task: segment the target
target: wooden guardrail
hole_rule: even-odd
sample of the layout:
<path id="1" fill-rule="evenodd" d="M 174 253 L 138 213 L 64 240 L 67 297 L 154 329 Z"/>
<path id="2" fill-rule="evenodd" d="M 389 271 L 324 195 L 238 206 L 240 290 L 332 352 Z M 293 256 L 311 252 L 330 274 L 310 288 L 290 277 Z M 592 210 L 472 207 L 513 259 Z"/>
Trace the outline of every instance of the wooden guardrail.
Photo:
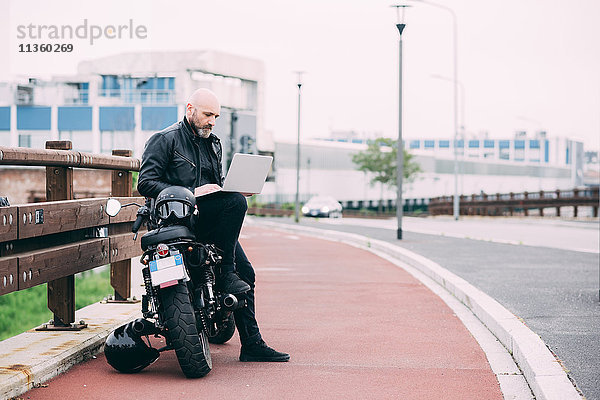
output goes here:
<path id="1" fill-rule="evenodd" d="M 483 215 L 488 216 L 513 215 L 518 212 L 522 212 L 525 216 L 529 215 L 529 210 L 538 208 L 540 216 L 544 216 L 544 209 L 555 208 L 557 216 L 561 216 L 561 207 L 573 207 L 575 218 L 578 214 L 578 207 L 587 206 L 592 207 L 594 217 L 598 217 L 599 197 L 599 187 L 582 189 L 564 190 L 499 194 L 474 194 L 470 196 L 460 196 L 460 215 Z M 429 203 L 429 213 L 432 215 L 453 214 L 453 196 L 446 196 L 431 199 Z"/>
<path id="2" fill-rule="evenodd" d="M 121 198 L 122 202 L 135 202 L 142 204 L 143 198 L 132 198 L 132 171 L 139 171 L 140 161 L 131 157 L 131 150 L 114 150 L 112 156 L 91 154 L 72 151 L 71 141 L 52 141 L 46 143 L 46 150 L 0 147 L 0 165 L 23 165 L 46 166 L 46 194 L 47 202 L 0 207 L 0 295 L 42 284 L 48 282 L 48 308 L 54 313 L 54 325 L 49 329 L 80 329 L 75 323 L 75 295 L 74 274 L 111 263 L 111 282 L 117 301 L 130 298 L 131 266 L 130 259 L 142 253 L 138 243 L 133 241 L 131 226 L 137 211 L 136 207 L 125 208 L 115 217 L 109 217 L 104 211 L 107 198 L 73 200 L 73 168 L 112 169 L 111 197 Z"/>

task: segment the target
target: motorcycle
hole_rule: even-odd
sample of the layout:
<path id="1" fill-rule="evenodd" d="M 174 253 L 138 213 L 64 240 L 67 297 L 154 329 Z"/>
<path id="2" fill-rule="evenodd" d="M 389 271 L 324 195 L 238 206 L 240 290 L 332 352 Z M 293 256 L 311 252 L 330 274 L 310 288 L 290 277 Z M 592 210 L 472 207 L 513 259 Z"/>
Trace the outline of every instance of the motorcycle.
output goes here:
<path id="1" fill-rule="evenodd" d="M 211 371 L 212 365 L 209 343 L 225 343 L 233 336 L 235 329 L 233 311 L 245 306 L 244 301 L 231 294 L 221 293 L 216 286 L 215 278 L 221 259 L 218 249 L 212 244 L 199 243 L 188 225 L 195 206 L 195 198 L 191 191 L 183 187 L 173 186 L 162 190 L 156 200 L 148 200 L 144 206 L 134 203 L 123 205 L 116 199 L 108 199 L 105 212 L 111 216 L 116 216 L 122 207 L 135 205 L 139 207 L 132 229 L 135 241 L 142 223 L 147 223 L 148 231 L 141 238 L 142 255 L 140 259 L 145 289 L 141 302 L 143 317 L 118 328 L 107 337 L 104 350 L 108 363 L 120 372 L 131 373 L 140 371 L 157 360 L 162 351 L 174 349 L 181 369 L 187 378 L 203 377 Z M 167 345 L 158 349 L 152 347 L 149 335 L 164 336 Z"/>

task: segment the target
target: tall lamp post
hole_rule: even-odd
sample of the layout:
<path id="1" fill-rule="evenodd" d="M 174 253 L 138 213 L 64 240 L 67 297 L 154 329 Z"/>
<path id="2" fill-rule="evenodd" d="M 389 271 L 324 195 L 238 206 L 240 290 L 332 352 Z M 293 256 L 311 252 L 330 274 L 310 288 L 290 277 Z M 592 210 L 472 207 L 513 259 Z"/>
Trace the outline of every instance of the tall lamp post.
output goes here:
<path id="1" fill-rule="evenodd" d="M 458 158 L 457 154 L 458 134 L 459 129 L 458 126 L 458 87 L 457 58 L 457 20 L 456 15 L 452 9 L 447 6 L 425 0 L 409 0 L 426 4 L 445 10 L 451 14 L 453 21 L 453 36 L 454 58 L 454 70 L 453 74 L 454 92 L 454 162 L 454 187 L 453 210 L 453 215 L 455 220 L 459 220 L 459 205 L 458 182 Z"/>
<path id="2" fill-rule="evenodd" d="M 466 144 L 465 137 L 466 132 L 465 111 L 465 98 L 466 94 L 464 86 L 462 82 L 458 80 L 458 84 L 460 89 L 460 121 L 459 125 L 460 135 L 463 141 L 463 155 L 461 159 L 459 171 L 458 175 L 459 175 L 461 184 L 461 188 L 460 193 L 463 193 L 464 185 L 464 168 L 465 148 Z M 451 78 L 436 74 L 432 74 L 431 77 L 437 79 L 453 82 Z M 455 137 L 455 142 L 457 140 Z M 456 149 L 455 152 L 456 155 Z"/>
<path id="3" fill-rule="evenodd" d="M 302 77 L 303 71 L 297 72 L 298 80 L 297 84 L 298 90 L 298 100 L 297 123 L 297 147 L 296 180 L 295 208 L 295 222 L 298 223 L 299 221 L 299 188 L 300 166 L 300 135 L 301 97 Z"/>
<path id="4" fill-rule="evenodd" d="M 406 24 L 404 24 L 404 11 L 408 5 L 395 5 L 391 7 L 396 8 L 397 14 L 397 22 L 396 26 L 399 33 L 399 65 L 398 70 L 399 74 L 398 105 L 399 103 L 398 114 L 398 131 L 397 154 L 397 194 L 396 205 L 397 227 L 397 239 L 402 240 L 402 227 L 403 207 L 402 188 L 404 169 L 403 145 L 402 140 L 402 72 L 403 56 L 402 51 L 403 47 L 402 36 Z M 400 17 L 400 11 L 402 11 L 402 17 Z"/>

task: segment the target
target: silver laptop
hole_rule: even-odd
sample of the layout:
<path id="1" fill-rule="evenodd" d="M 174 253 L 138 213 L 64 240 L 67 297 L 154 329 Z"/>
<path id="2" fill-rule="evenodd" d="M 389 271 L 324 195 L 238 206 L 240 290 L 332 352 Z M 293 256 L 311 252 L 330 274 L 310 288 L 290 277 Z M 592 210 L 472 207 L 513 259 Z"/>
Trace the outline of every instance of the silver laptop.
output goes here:
<path id="1" fill-rule="evenodd" d="M 248 193 L 246 194 L 257 194 L 261 192 L 263 187 L 272 163 L 273 157 L 239 153 L 235 153 L 232 160 L 230 167 L 224 182 L 222 189 L 217 191 Z M 200 196 L 213 193 L 213 192 L 200 194 L 196 192 L 196 196 Z"/>

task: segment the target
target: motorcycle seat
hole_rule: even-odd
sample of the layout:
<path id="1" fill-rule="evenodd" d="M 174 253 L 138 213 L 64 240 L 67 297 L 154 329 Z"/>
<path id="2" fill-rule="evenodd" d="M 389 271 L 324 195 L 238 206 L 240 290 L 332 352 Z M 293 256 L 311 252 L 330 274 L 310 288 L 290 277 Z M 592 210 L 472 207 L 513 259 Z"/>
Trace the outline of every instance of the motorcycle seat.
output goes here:
<path id="1" fill-rule="evenodd" d="M 153 246 L 178 239 L 184 239 L 195 240 L 195 236 L 188 227 L 179 225 L 171 225 L 150 231 L 143 235 L 141 239 L 141 246 L 144 252 L 150 247 Z"/>

